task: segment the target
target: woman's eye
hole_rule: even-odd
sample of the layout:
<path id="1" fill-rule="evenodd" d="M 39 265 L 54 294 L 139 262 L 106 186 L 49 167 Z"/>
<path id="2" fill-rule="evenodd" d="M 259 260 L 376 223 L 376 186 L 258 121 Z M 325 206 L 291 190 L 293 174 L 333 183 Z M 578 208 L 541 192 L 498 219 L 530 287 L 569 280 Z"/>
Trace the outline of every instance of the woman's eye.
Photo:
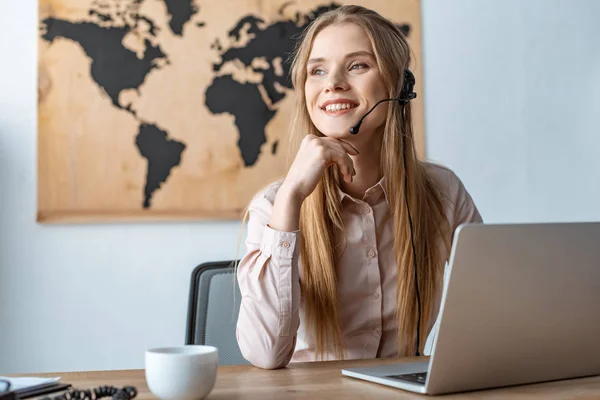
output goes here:
<path id="1" fill-rule="evenodd" d="M 314 68 L 310 70 L 310 75 L 321 75 L 325 72 L 322 69 L 318 68 Z"/>
<path id="2" fill-rule="evenodd" d="M 350 69 L 353 70 L 360 69 L 368 67 L 366 64 L 362 63 L 355 63 L 357 64 L 353 64 Z"/>

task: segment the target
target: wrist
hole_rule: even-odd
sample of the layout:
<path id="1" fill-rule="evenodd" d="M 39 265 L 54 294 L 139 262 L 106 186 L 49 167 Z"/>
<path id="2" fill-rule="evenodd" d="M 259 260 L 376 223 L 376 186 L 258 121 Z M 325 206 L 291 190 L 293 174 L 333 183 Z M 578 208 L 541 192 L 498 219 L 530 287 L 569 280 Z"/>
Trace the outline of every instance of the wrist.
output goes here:
<path id="1" fill-rule="evenodd" d="M 292 183 L 285 180 L 282 184 L 277 193 L 277 198 L 282 200 L 293 205 L 301 206 L 302 202 L 304 201 L 304 197 L 301 193 L 297 186 Z"/>
<path id="2" fill-rule="evenodd" d="M 295 190 L 291 187 L 282 185 L 276 195 L 272 214 L 268 225 L 275 230 L 291 232 L 299 230 L 299 220 L 302 201 Z"/>

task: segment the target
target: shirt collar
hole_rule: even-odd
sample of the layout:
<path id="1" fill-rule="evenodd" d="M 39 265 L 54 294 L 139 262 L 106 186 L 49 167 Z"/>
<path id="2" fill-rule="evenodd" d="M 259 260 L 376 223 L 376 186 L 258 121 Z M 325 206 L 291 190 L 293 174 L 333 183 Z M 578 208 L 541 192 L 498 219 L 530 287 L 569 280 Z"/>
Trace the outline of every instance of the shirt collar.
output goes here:
<path id="1" fill-rule="evenodd" d="M 387 203 L 389 203 L 388 195 L 386 189 L 385 181 L 385 177 L 382 177 L 378 182 L 367 190 L 363 199 L 359 200 L 369 202 L 369 197 L 372 197 L 373 202 L 378 201 L 382 193 Z M 341 203 L 346 198 L 353 201 L 357 200 L 351 196 L 343 191 L 341 187 L 337 186 L 338 201 Z"/>

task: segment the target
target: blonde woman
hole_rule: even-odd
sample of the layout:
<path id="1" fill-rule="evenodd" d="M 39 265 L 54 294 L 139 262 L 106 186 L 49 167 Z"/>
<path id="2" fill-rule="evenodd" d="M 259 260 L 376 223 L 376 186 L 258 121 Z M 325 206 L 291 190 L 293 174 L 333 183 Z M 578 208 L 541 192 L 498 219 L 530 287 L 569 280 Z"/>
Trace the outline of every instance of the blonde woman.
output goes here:
<path id="1" fill-rule="evenodd" d="M 410 106 L 411 93 L 405 93 L 409 78 L 410 49 L 403 35 L 395 25 L 375 12 L 358 6 L 344 6 L 320 15 L 304 32 L 294 55 L 291 73 L 297 101 L 291 127 L 292 134 L 304 137 L 286 178 L 270 185 L 253 199 L 248 207 L 247 250 L 236 269 L 242 297 L 237 326 L 237 341 L 244 357 L 258 367 L 270 369 L 285 367 L 289 362 L 302 361 L 411 356 L 424 353 L 426 336 L 431 338 L 439 308 L 444 278 L 444 268 L 449 256 L 453 232 L 461 223 L 481 223 L 481 217 L 471 197 L 457 176 L 447 168 L 418 160 L 414 148 Z M 360 126 L 358 134 L 349 133 L 352 127 L 371 110 Z M 377 103 L 400 95 L 405 97 L 400 101 Z"/>

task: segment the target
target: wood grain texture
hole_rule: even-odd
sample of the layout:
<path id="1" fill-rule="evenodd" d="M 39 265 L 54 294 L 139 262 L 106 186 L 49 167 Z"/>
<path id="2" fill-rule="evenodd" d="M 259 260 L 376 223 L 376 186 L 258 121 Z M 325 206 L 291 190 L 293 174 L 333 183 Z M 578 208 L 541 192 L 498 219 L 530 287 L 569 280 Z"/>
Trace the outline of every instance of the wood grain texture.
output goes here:
<path id="1" fill-rule="evenodd" d="M 287 368 L 276 370 L 264 370 L 251 366 L 224 366 L 219 368 L 216 385 L 208 399 L 325 399 L 329 400 L 366 399 L 403 399 L 436 398 L 432 397 L 419 395 L 347 377 L 341 375 L 341 368 L 415 361 L 418 358 L 406 358 L 401 360 L 391 359 L 321 362 L 289 364 Z M 562 399 L 583 400 L 600 399 L 600 376 L 594 377 L 511 387 L 441 396 L 437 398 L 449 399 Z M 75 388 L 83 389 L 106 385 L 121 387 L 128 385 L 137 386 L 139 393 L 138 399 L 145 400 L 156 398 L 148 391 L 143 370 L 124 370 L 118 371 L 76 372 L 41 374 L 27 374 L 37 376 L 61 376 L 63 382 L 72 383 Z"/>
<path id="2" fill-rule="evenodd" d="M 251 66 L 235 58 L 225 63 L 225 51 L 246 45 L 252 36 L 243 29 L 237 40 L 228 34 L 243 17 L 255 15 L 263 19 L 257 24 L 262 29 L 282 21 L 291 21 L 297 14 L 307 15 L 319 6 L 330 5 L 330 1 L 304 0 L 300 3 L 281 0 L 230 0 L 225 8 L 220 1 L 181 0 L 181 5 L 191 1 L 197 11 L 175 29 L 164 1 L 104 0 L 39 0 L 38 64 L 38 204 L 37 221 L 47 223 L 239 219 L 252 197 L 262 188 L 284 176 L 299 143 L 289 137 L 289 122 L 294 101 L 292 89 L 276 83 L 272 87 L 264 83 L 262 69 L 270 65 L 262 56 L 251 59 Z M 265 137 L 254 162 L 249 164 L 237 143 L 240 136 L 237 113 L 212 112 L 206 104 L 208 89 L 218 78 L 228 75 L 238 84 L 246 84 L 240 104 L 247 104 L 249 114 L 274 113 L 262 131 Z M 380 0 L 358 1 L 342 0 L 335 4 L 362 4 L 379 12 L 396 23 L 410 25 L 409 41 L 414 55 L 412 68 L 416 77 L 417 99 L 412 102 L 417 147 L 421 156 L 425 151 L 421 49 L 422 45 L 420 0 Z M 151 163 L 136 143 L 142 136 L 162 143 L 164 154 L 158 152 Z M 167 162 L 171 167 L 155 167 L 167 171 L 164 180 L 152 179 L 155 183 L 146 189 L 148 168 Z M 283 58 L 277 57 L 272 61 L 272 70 L 281 75 Z M 231 96 L 231 92 L 215 89 L 218 97 Z M 273 91 L 284 95 L 282 99 L 273 102 Z M 215 71 L 215 64 L 223 64 Z"/>

